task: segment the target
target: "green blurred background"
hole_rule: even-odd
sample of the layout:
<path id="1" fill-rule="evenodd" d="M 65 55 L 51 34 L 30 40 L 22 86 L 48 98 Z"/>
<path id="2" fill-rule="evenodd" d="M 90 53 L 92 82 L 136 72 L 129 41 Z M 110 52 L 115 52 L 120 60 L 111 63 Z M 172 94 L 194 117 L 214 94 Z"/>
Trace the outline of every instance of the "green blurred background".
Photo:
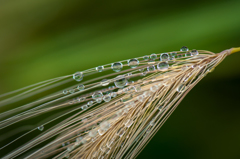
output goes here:
<path id="1" fill-rule="evenodd" d="M 181 46 L 185 45 L 192 49 L 203 49 L 218 52 L 233 47 L 240 47 L 240 0 L 217 0 L 185 1 L 175 0 L 165 1 L 157 0 L 119 1 L 107 0 L 103 1 L 91 0 L 70 1 L 64 0 L 9 0 L 0 2 L 0 90 L 0 94 L 20 88 L 37 82 L 87 69 L 100 65 L 153 53 L 179 50 Z M 191 159 L 234 159 L 240 158 L 240 108 L 239 90 L 240 86 L 240 53 L 227 57 L 215 70 L 204 79 L 190 92 L 177 109 L 138 157 L 139 159 L 146 158 L 161 158 L 174 159 L 178 158 Z"/>

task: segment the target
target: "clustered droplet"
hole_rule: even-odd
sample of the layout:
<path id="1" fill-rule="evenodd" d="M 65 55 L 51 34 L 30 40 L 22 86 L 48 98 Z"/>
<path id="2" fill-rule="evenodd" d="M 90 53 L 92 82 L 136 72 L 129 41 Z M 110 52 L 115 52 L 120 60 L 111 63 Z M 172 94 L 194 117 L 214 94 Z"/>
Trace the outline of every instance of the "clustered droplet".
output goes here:
<path id="1" fill-rule="evenodd" d="M 96 66 L 96 70 L 99 72 L 102 72 L 104 70 L 104 66 L 99 66 L 97 68 Z"/>
<path id="2" fill-rule="evenodd" d="M 149 71 L 155 71 L 155 65 L 150 65 L 152 66 L 148 66 L 147 69 Z"/>
<path id="3" fill-rule="evenodd" d="M 94 100 L 101 99 L 102 99 L 103 94 L 102 93 L 101 91 L 96 91 L 98 92 L 93 93 L 92 97 Z"/>
<path id="4" fill-rule="evenodd" d="M 163 61 L 168 61 L 169 59 L 169 55 L 167 53 L 163 53 L 162 55 L 161 53 L 160 60 Z"/>
<path id="5" fill-rule="evenodd" d="M 108 94 L 104 96 L 103 99 L 105 102 L 109 102 L 111 100 L 111 96 Z"/>
<path id="6" fill-rule="evenodd" d="M 195 49 L 194 48 L 191 52 L 193 56 L 195 56 L 199 54 L 197 50 Z"/>
<path id="7" fill-rule="evenodd" d="M 83 79 L 83 73 L 81 72 L 77 72 L 73 74 L 73 79 L 79 82 L 80 81 Z"/>
<path id="8" fill-rule="evenodd" d="M 165 70 L 169 68 L 169 66 L 167 62 L 160 62 L 160 64 L 159 62 L 157 66 L 158 70 Z"/>
<path id="9" fill-rule="evenodd" d="M 42 125 L 38 127 L 38 130 L 43 131 L 44 130 L 44 126 Z"/>
<path id="10" fill-rule="evenodd" d="M 69 89 L 69 91 L 72 95 L 75 91 L 74 89 Z"/>
<path id="11" fill-rule="evenodd" d="M 149 57 L 150 56 L 147 55 L 143 56 L 143 59 L 146 61 L 150 60 L 149 59 Z"/>
<path id="12" fill-rule="evenodd" d="M 63 90 L 63 94 L 67 94 L 69 92 L 67 90 Z"/>
<path id="13" fill-rule="evenodd" d="M 121 62 L 115 62 L 117 63 L 113 63 L 112 66 L 111 66 L 113 71 L 117 72 L 121 71 L 121 70 L 123 66 Z"/>
<path id="14" fill-rule="evenodd" d="M 150 55 L 150 59 L 153 60 L 157 59 L 157 55 L 154 53 Z"/>
<path id="15" fill-rule="evenodd" d="M 184 52 L 189 51 L 188 47 L 184 46 L 179 50 Z"/>
<path id="16" fill-rule="evenodd" d="M 84 90 L 85 86 L 83 84 L 80 84 L 80 86 L 79 84 L 77 88 L 79 91 Z"/>
<path id="17" fill-rule="evenodd" d="M 124 75 L 120 75 L 118 76 L 117 76 L 115 81 L 114 82 L 115 86 L 119 88 L 122 88 L 127 85 L 128 81 L 126 77 Z"/>
<path id="18" fill-rule="evenodd" d="M 102 87 L 103 86 L 107 86 L 109 84 L 109 80 L 107 79 L 103 79 L 101 82 Z"/>
<path id="19" fill-rule="evenodd" d="M 128 62 L 128 66 L 130 66 L 132 68 L 136 68 L 139 64 L 139 63 L 138 59 L 134 58 L 135 59 L 130 59 Z"/>

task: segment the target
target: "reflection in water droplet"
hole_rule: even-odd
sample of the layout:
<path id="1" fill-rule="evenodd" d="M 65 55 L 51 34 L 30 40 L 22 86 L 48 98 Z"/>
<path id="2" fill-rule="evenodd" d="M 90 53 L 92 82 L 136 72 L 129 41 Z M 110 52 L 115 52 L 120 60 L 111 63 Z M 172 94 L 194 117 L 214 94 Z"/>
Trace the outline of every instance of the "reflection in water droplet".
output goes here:
<path id="1" fill-rule="evenodd" d="M 192 56 L 192 53 L 189 51 L 188 50 L 185 54 L 185 57 L 189 57 Z"/>
<path id="2" fill-rule="evenodd" d="M 151 65 L 153 66 L 148 66 L 147 69 L 149 71 L 155 71 L 155 65 Z"/>
<path id="3" fill-rule="evenodd" d="M 129 128 L 133 123 L 133 120 L 132 119 L 128 119 L 126 123 L 125 122 L 125 126 Z"/>
<path id="4" fill-rule="evenodd" d="M 148 57 L 150 56 L 146 55 L 142 57 L 144 58 L 143 59 L 146 61 L 150 58 Z"/>
<path id="5" fill-rule="evenodd" d="M 130 59 L 128 62 L 128 66 L 132 67 L 130 68 L 135 68 L 139 65 L 139 61 L 135 58 L 134 59 Z"/>
<path id="6" fill-rule="evenodd" d="M 163 106 L 160 106 L 158 107 L 159 111 L 162 111 Z"/>
<path id="7" fill-rule="evenodd" d="M 83 105 L 81 108 L 84 110 L 87 110 L 88 106 L 87 105 Z"/>
<path id="8" fill-rule="evenodd" d="M 157 55 L 154 53 L 150 55 L 150 59 L 153 60 L 157 59 Z"/>
<path id="9" fill-rule="evenodd" d="M 69 91 L 71 94 L 75 92 L 75 90 L 74 89 L 70 89 Z"/>
<path id="10" fill-rule="evenodd" d="M 73 74 L 73 79 L 79 82 L 80 81 L 83 79 L 83 73 L 81 72 L 77 72 Z"/>
<path id="11" fill-rule="evenodd" d="M 111 98 L 112 96 L 113 98 L 117 96 L 117 93 L 116 92 L 112 92 L 111 94 Z"/>
<path id="12" fill-rule="evenodd" d="M 119 88 L 122 88 L 127 85 L 128 82 L 126 77 L 124 75 L 120 75 L 118 76 L 117 76 L 115 81 L 114 82 L 115 86 Z"/>
<path id="13" fill-rule="evenodd" d="M 105 130 L 105 131 L 109 129 L 111 125 L 108 121 L 102 121 L 104 122 L 100 123 L 100 129 Z"/>
<path id="14" fill-rule="evenodd" d="M 151 92 L 156 92 L 158 90 L 158 86 L 157 85 L 153 85 L 150 89 Z"/>
<path id="15" fill-rule="evenodd" d="M 193 56 L 194 56 L 199 54 L 197 50 L 195 49 L 194 48 L 191 52 Z"/>
<path id="16" fill-rule="evenodd" d="M 102 87 L 103 86 L 107 86 L 109 84 L 109 80 L 107 79 L 103 79 L 101 82 Z"/>
<path id="17" fill-rule="evenodd" d="M 111 96 L 108 94 L 107 96 L 106 94 L 103 98 L 103 99 L 105 102 L 109 102 L 111 100 Z"/>
<path id="18" fill-rule="evenodd" d="M 90 137 L 95 137 L 97 135 L 98 131 L 93 129 L 93 130 L 90 131 L 89 134 Z"/>
<path id="19" fill-rule="evenodd" d="M 186 87 L 185 84 L 180 84 L 178 88 L 177 89 L 178 92 L 180 93 L 184 91 Z"/>
<path id="20" fill-rule="evenodd" d="M 178 54 L 177 57 L 178 58 L 182 58 L 184 56 L 182 54 Z"/>
<path id="21" fill-rule="evenodd" d="M 118 62 L 114 63 L 113 63 L 111 67 L 113 71 L 117 72 L 121 71 L 122 67 L 123 67 L 122 63 Z"/>
<path id="22" fill-rule="evenodd" d="M 97 68 L 96 66 L 96 70 L 99 72 L 102 72 L 104 70 L 104 66 L 99 66 Z"/>
<path id="23" fill-rule="evenodd" d="M 93 105 L 93 101 L 89 101 L 87 104 L 88 106 L 92 106 Z"/>
<path id="24" fill-rule="evenodd" d="M 165 70 L 169 68 L 169 66 L 167 62 L 160 62 L 159 64 L 158 62 L 157 68 L 160 70 Z"/>
<path id="25" fill-rule="evenodd" d="M 84 90 L 85 86 L 83 84 L 79 84 L 81 85 L 78 85 L 77 89 L 81 91 L 82 90 Z"/>
<path id="26" fill-rule="evenodd" d="M 133 86 L 135 87 L 135 91 L 137 92 L 141 91 L 141 87 L 142 86 L 138 85 Z"/>
<path id="27" fill-rule="evenodd" d="M 43 131 L 44 130 L 44 126 L 42 125 L 38 127 L 38 130 Z"/>
<path id="28" fill-rule="evenodd" d="M 169 59 L 169 55 L 167 53 L 163 53 L 162 55 L 161 53 L 160 60 L 163 61 L 168 61 Z"/>
<path id="29" fill-rule="evenodd" d="M 95 100 L 100 98 L 101 100 L 103 95 L 101 91 L 96 91 L 98 92 L 93 93 L 92 98 L 95 99 Z"/>
<path id="30" fill-rule="evenodd" d="M 184 52 L 189 51 L 188 47 L 184 46 L 179 50 Z"/>
<path id="31" fill-rule="evenodd" d="M 69 92 L 67 90 L 63 90 L 63 94 L 67 94 Z"/>

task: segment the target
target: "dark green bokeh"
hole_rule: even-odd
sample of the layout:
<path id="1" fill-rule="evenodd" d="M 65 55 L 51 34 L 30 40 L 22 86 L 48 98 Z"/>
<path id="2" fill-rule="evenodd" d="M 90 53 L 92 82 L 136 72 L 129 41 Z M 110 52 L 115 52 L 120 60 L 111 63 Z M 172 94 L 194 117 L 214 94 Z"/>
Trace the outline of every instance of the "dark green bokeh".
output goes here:
<path id="1" fill-rule="evenodd" d="M 0 69 L 1 76 L 0 81 L 0 94 L 13 90 L 44 80 L 80 71 L 100 65 L 130 58 L 142 56 L 147 54 L 178 50 L 181 46 L 186 45 L 191 49 L 203 49 L 218 52 L 228 48 L 240 46 L 240 0 L 230 1 L 190 1 L 184 2 L 179 0 L 163 1 L 152 0 L 126 1 L 88 1 L 40 0 L 36 1 L 24 0 L 9 0 L 0 2 Z M 139 156 L 137 158 L 182 158 L 186 159 L 227 158 L 240 158 L 239 148 L 240 144 L 240 117 L 239 100 L 240 78 L 240 53 L 229 57 L 191 91 L 164 125 Z"/>

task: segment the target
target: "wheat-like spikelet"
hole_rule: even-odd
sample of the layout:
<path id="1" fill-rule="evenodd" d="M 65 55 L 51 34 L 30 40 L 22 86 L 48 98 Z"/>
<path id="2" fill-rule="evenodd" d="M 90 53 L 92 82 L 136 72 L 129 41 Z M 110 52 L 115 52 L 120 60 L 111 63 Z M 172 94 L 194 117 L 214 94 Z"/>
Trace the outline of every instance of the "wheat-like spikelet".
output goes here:
<path id="1" fill-rule="evenodd" d="M 209 51 L 201 50 L 190 50 L 186 47 L 182 47 L 181 51 L 177 51 L 151 55 L 118 62 L 101 66 L 69 75 L 52 79 L 29 86 L 0 96 L 0 108 L 4 108 L 15 103 L 21 103 L 26 101 L 26 103 L 15 108 L 7 110 L 0 114 L 0 119 L 1 139 L 16 135 L 20 136 L 3 146 L 0 150 L 6 154 L 3 158 L 13 158 L 17 157 L 24 158 L 72 158 L 76 159 L 83 158 L 134 158 L 138 155 L 175 109 L 190 90 L 205 76 L 210 72 L 229 54 L 239 51 L 239 48 L 230 49 L 216 54 Z M 37 117 L 41 117 L 42 123 L 33 129 L 29 130 L 20 125 Z M 37 99 L 29 102 L 29 98 L 39 94 L 45 96 Z M 5 153 L 16 143 L 20 146 L 11 152 Z M 71 84 L 71 87 L 65 88 L 67 84 Z M 21 140 L 25 139 L 25 143 Z"/>

